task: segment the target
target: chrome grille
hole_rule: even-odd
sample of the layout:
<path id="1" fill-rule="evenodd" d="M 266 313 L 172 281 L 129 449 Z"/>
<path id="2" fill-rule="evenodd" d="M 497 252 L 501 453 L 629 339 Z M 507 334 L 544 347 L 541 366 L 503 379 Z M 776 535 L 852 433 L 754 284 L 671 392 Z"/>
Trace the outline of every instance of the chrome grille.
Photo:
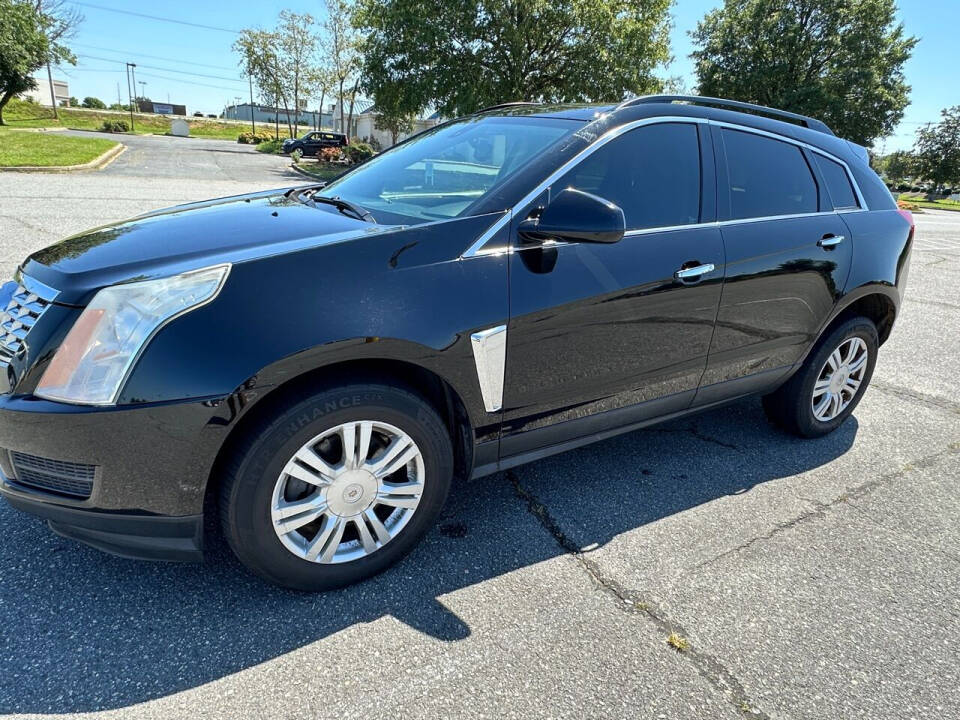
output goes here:
<path id="1" fill-rule="evenodd" d="M 9 287 L 15 285 L 6 306 L 0 309 L 0 354 L 10 357 L 16 356 L 23 350 L 26 337 L 30 330 L 48 307 L 50 302 L 29 290 L 21 284 L 8 283 Z M 4 287 L 3 297 L 7 297 L 8 287 Z"/>
<path id="2" fill-rule="evenodd" d="M 96 466 L 86 464 L 54 460 L 14 451 L 10 453 L 16 477 L 14 482 L 19 485 L 52 493 L 85 499 L 90 497 L 96 472 Z"/>

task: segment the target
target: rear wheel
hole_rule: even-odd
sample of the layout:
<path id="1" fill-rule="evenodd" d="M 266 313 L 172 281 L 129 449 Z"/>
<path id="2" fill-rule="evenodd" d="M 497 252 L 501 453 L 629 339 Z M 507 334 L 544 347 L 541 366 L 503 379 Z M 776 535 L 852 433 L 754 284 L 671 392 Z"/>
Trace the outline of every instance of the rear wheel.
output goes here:
<path id="1" fill-rule="evenodd" d="M 304 590 L 323 590 L 350 584 L 386 569 L 412 549 L 437 519 L 449 489 L 453 463 L 450 437 L 443 422 L 428 402 L 408 391 L 387 385 L 359 384 L 324 391 L 284 410 L 252 431 L 229 469 L 221 489 L 221 520 L 226 538 L 241 561 L 258 574 L 281 585 Z"/>
<path id="2" fill-rule="evenodd" d="M 790 380 L 775 392 L 763 398 L 764 409 L 771 420 L 786 430 L 803 437 L 818 437 L 828 434 L 841 425 L 857 406 L 872 376 L 877 356 L 878 338 L 875 325 L 867 318 L 855 317 L 841 324 L 820 341 L 802 366 Z"/>

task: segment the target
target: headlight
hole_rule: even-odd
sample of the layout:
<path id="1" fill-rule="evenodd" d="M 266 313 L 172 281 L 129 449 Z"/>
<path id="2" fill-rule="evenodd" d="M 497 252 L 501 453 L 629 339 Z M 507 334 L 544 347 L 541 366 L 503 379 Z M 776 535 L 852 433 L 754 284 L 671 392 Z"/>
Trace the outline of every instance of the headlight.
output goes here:
<path id="1" fill-rule="evenodd" d="M 109 405 L 115 403 L 129 372 L 145 346 L 158 330 L 173 319 L 209 302 L 217 296 L 230 270 L 230 264 L 225 264 L 156 280 L 112 286 L 99 291 L 77 320 L 46 370 L 34 394 L 45 399 L 86 405 Z"/>

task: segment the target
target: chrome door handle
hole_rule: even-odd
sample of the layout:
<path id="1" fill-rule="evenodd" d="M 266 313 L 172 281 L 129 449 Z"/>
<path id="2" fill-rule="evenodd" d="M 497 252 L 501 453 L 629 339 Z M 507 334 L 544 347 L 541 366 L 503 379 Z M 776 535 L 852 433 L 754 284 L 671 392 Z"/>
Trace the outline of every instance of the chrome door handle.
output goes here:
<path id="1" fill-rule="evenodd" d="M 830 235 L 822 238 L 817 244 L 823 248 L 831 248 L 840 244 L 846 238 L 842 235 Z"/>
<path id="2" fill-rule="evenodd" d="M 708 263 L 689 268 L 685 268 L 678 270 L 674 273 L 676 279 L 683 280 L 688 280 L 698 278 L 715 270 L 715 264 Z"/>

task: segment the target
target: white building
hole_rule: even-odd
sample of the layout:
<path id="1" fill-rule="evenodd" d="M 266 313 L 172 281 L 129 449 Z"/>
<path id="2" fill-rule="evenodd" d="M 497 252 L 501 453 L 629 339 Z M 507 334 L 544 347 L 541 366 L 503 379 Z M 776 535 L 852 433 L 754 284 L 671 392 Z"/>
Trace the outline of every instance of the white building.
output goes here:
<path id="1" fill-rule="evenodd" d="M 391 131 L 376 128 L 376 122 L 379 114 L 372 100 L 358 99 L 354 103 L 353 116 L 348 137 L 364 140 L 375 140 L 383 150 L 394 145 Z M 438 114 L 434 113 L 428 117 L 414 119 L 412 131 L 398 135 L 397 142 L 424 130 L 435 126 L 441 122 Z M 331 109 L 334 130 L 343 133 L 340 112 L 340 103 L 335 103 Z M 350 101 L 344 103 L 344 124 L 347 124 L 350 110 Z"/>
<path id="2" fill-rule="evenodd" d="M 31 99 L 39 104 L 47 106 L 51 106 L 51 99 L 50 84 L 45 73 L 43 76 L 34 76 L 37 85 L 34 90 L 30 90 L 22 94 L 22 97 Z M 65 80 L 53 79 L 53 88 L 58 106 L 69 106 L 70 98 L 68 83 Z"/>

